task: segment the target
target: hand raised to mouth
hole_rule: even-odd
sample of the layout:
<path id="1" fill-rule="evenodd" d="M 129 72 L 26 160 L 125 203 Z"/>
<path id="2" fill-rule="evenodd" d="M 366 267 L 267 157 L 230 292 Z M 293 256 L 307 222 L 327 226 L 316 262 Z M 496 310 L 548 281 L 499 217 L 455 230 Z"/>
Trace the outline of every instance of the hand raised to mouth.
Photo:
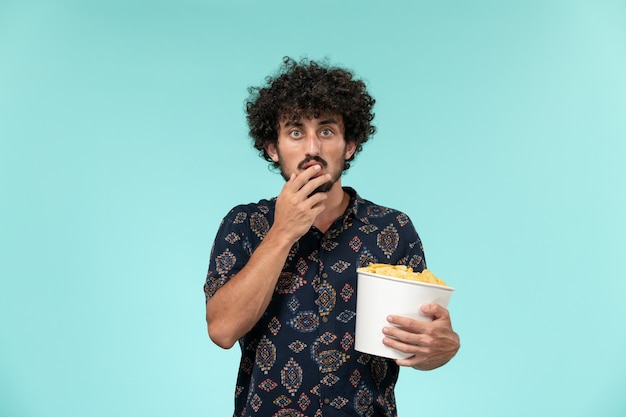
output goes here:
<path id="1" fill-rule="evenodd" d="M 294 243 L 310 229 L 316 218 L 325 208 L 324 202 L 328 195 L 324 192 L 315 192 L 319 188 L 329 182 L 332 177 L 328 174 L 318 175 L 322 168 L 319 164 L 314 163 L 299 174 L 292 174 L 277 198 L 273 228 L 281 232 Z"/>

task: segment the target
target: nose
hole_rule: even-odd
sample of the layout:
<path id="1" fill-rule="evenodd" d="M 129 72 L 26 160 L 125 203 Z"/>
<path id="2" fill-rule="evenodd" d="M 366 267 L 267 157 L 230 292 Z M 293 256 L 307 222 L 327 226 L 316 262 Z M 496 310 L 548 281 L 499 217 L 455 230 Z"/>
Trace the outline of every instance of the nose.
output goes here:
<path id="1" fill-rule="evenodd" d="M 312 134 L 307 136 L 307 141 L 306 145 L 307 149 L 307 154 L 312 155 L 319 155 L 321 142 L 317 135 L 316 134 Z"/>

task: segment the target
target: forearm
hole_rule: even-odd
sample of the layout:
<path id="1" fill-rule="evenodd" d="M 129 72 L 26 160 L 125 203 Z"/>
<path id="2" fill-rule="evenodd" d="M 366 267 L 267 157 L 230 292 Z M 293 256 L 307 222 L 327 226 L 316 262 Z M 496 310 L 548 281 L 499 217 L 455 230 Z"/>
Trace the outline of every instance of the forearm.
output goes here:
<path id="1" fill-rule="evenodd" d="M 237 340 L 248 332 L 258 321 L 270 303 L 275 287 L 293 242 L 283 234 L 271 229 L 263 241 L 254 252 L 245 267 L 242 269 L 225 284 L 208 300 L 206 307 L 206 316 L 209 335 L 216 344 L 224 348 L 230 348 Z"/>

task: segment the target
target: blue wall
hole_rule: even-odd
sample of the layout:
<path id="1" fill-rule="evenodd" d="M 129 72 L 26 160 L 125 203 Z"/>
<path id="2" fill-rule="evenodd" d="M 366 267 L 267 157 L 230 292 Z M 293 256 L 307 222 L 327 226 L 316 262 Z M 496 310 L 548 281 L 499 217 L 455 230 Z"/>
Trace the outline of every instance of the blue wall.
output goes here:
<path id="1" fill-rule="evenodd" d="M 238 350 L 222 351 L 206 337 L 202 287 L 214 234 L 222 217 L 233 205 L 276 195 L 283 183 L 255 153 L 247 137 L 243 108 L 247 85 L 256 85 L 277 68 L 283 55 L 324 58 L 353 69 L 366 80 L 377 101 L 375 122 L 379 130 L 342 181 L 367 198 L 408 212 L 423 239 L 430 269 L 457 288 L 450 305 L 454 326 L 462 338 L 462 350 L 448 366 L 429 373 L 403 369 L 397 393 L 401 416 L 623 416 L 625 412 L 626 358 L 624 243 L 626 202 L 626 4 L 621 1 L 443 1 L 385 2 L 342 0 L 312 2 L 163 0 L 153 1 L 3 0 L 0 9 L 0 415 L 25 417 L 124 416 L 226 416 L 231 414 Z"/>

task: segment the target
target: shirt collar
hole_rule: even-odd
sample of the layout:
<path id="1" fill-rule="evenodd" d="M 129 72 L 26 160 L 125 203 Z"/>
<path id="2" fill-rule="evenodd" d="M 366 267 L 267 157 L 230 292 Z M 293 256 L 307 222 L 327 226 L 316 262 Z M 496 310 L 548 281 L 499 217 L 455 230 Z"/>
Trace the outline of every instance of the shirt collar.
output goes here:
<path id="1" fill-rule="evenodd" d="M 343 187 L 343 190 L 349 195 L 350 199 L 348 206 L 344 215 L 344 218 L 349 219 L 356 219 L 364 223 L 368 224 L 370 215 L 367 210 L 368 202 L 361 197 L 353 188 L 349 187 Z"/>

